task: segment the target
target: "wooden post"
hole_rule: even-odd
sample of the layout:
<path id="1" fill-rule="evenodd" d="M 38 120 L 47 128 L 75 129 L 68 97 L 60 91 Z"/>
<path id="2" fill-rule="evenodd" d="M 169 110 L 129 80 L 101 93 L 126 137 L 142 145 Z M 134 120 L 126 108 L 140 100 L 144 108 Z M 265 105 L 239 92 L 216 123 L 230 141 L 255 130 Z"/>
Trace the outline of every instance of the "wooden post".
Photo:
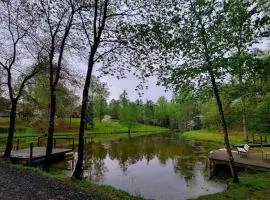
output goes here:
<path id="1" fill-rule="evenodd" d="M 267 143 L 267 136 L 265 134 L 264 138 L 264 142 Z"/>
<path id="2" fill-rule="evenodd" d="M 56 138 L 54 138 L 54 145 L 53 145 L 55 149 L 56 145 Z"/>
<path id="3" fill-rule="evenodd" d="M 262 136 L 260 136 L 260 137 L 261 147 L 263 143 L 263 141 Z"/>
<path id="4" fill-rule="evenodd" d="M 73 137 L 72 145 L 72 149 L 74 152 L 75 146 L 75 139 Z"/>
<path id="5" fill-rule="evenodd" d="M 38 137 L 37 147 L 38 146 L 39 148 L 40 144 L 40 137 Z"/>
<path id="6" fill-rule="evenodd" d="M 31 141 L 30 146 L 30 163 L 32 163 L 33 159 L 33 143 Z"/>
<path id="7" fill-rule="evenodd" d="M 252 134 L 253 142 L 254 145 L 254 134 Z"/>
<path id="8" fill-rule="evenodd" d="M 19 150 L 19 138 L 17 138 L 17 141 L 16 150 Z"/>

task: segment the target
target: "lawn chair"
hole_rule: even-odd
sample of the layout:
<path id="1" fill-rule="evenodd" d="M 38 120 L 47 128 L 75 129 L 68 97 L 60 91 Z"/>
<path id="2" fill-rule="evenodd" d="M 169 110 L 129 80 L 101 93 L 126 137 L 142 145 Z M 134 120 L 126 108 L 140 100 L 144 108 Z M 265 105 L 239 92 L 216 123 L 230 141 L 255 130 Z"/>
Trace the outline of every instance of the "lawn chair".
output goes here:
<path id="1" fill-rule="evenodd" d="M 250 146 L 247 144 L 246 145 L 245 143 L 244 148 L 237 147 L 237 151 L 240 156 L 245 155 L 247 157 Z"/>

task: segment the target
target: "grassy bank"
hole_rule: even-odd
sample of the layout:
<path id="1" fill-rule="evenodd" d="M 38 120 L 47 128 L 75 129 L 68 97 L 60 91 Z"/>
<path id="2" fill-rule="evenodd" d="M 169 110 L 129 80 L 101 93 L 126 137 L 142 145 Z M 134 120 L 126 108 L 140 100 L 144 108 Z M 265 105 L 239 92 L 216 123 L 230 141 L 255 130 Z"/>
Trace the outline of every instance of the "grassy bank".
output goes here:
<path id="1" fill-rule="evenodd" d="M 116 120 L 108 121 L 100 121 L 96 119 L 95 118 L 94 123 L 95 124 L 93 129 L 88 128 L 87 126 L 86 134 L 96 134 L 100 133 L 105 134 L 122 133 L 126 133 L 128 129 L 117 121 Z M 61 135 L 65 134 L 66 135 L 70 134 L 70 135 L 79 133 L 78 132 L 80 123 L 80 119 L 78 118 L 72 118 L 71 121 L 67 118 L 63 119 L 58 119 L 56 123 L 55 130 L 56 135 Z M 36 130 L 32 127 L 25 121 L 20 120 L 16 120 L 18 121 L 16 125 L 15 136 L 34 136 L 38 135 L 38 130 Z M 149 125 L 139 124 L 139 122 L 136 126 L 131 129 L 132 132 L 151 132 L 166 131 L 169 129 L 162 127 Z M 9 119 L 7 118 L 0 117 L 0 137 L 5 135 L 8 133 L 9 123 Z"/>
<path id="2" fill-rule="evenodd" d="M 231 179 L 228 183 L 228 190 L 224 192 L 210 195 L 202 196 L 197 199 L 202 200 L 222 200 L 233 199 L 237 200 L 240 199 L 244 200 L 249 199 L 254 199 L 266 200 L 270 199 L 270 172 L 264 173 L 257 173 L 245 172 L 239 175 L 241 176 L 239 177 L 241 182 L 238 184 L 232 183 Z"/>
<path id="3" fill-rule="evenodd" d="M 222 131 L 218 131 L 202 130 L 193 130 L 195 131 L 190 131 L 182 133 L 178 133 L 187 139 L 195 140 L 210 141 L 222 144 L 224 143 L 224 136 Z M 241 131 L 229 131 L 229 139 L 231 144 L 242 144 L 244 143 L 243 138 Z M 262 134 L 254 133 L 256 139 L 258 140 L 260 139 L 260 135 L 264 135 Z M 250 136 L 251 138 L 251 133 Z"/>
<path id="4" fill-rule="evenodd" d="M 117 140 L 124 139 L 128 138 L 127 128 L 121 124 L 117 121 L 101 121 L 95 119 L 94 123 L 95 123 L 94 129 L 87 128 L 85 132 L 88 141 L 91 140 L 96 141 Z M 78 132 L 80 121 L 80 119 L 76 118 L 69 119 L 68 117 L 63 120 L 57 120 L 54 137 L 56 138 L 67 137 L 71 137 L 78 138 Z M 26 121 L 18 120 L 18 126 L 16 126 L 15 137 L 28 137 L 26 138 L 20 139 L 20 148 L 29 146 L 31 142 L 37 143 L 37 137 L 42 135 L 38 133 L 38 131 L 28 125 Z M 150 135 L 155 133 L 159 133 L 168 131 L 168 129 L 163 127 L 154 126 L 141 124 L 137 124 L 131 131 L 131 136 L 136 137 L 146 135 Z M 6 118 L 0 117 L 0 149 L 3 150 L 7 136 L 8 130 L 8 126 L 9 120 Z M 69 140 L 57 140 L 57 144 L 71 144 Z M 78 142 L 75 140 L 75 144 Z M 14 140 L 14 145 L 16 142 Z"/>

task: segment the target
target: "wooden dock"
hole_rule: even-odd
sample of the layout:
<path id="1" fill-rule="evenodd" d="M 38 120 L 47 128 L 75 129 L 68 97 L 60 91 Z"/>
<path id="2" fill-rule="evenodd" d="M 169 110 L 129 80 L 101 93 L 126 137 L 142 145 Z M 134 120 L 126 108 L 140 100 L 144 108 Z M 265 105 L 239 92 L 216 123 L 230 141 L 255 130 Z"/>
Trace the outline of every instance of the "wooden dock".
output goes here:
<path id="1" fill-rule="evenodd" d="M 33 147 L 31 151 L 31 148 L 22 149 L 17 151 L 12 151 L 11 154 L 11 159 L 16 162 L 31 162 L 29 163 L 35 162 L 40 163 L 44 161 L 46 153 L 46 148 L 44 147 Z M 52 157 L 53 160 L 57 160 L 64 159 L 64 158 L 74 152 L 73 151 L 72 149 L 53 148 L 51 157 Z"/>
<path id="2" fill-rule="evenodd" d="M 252 144 L 248 143 L 248 145 L 251 147 L 255 147 L 253 148 L 258 147 L 270 147 L 270 144 L 268 143 L 256 144 Z M 232 146 L 235 147 L 233 148 L 239 147 L 243 148 L 245 144 L 237 144 Z"/>
<path id="3" fill-rule="evenodd" d="M 255 170 L 260 171 L 270 171 L 270 159 L 262 159 L 262 156 L 249 155 L 246 157 L 240 157 L 240 156 L 236 151 L 232 151 L 234 160 L 237 167 Z M 210 162 L 210 166 L 212 166 L 218 164 L 223 164 L 228 165 L 229 163 L 228 155 L 226 151 L 226 149 L 221 149 L 217 150 L 214 150 L 210 152 L 209 158 Z"/>

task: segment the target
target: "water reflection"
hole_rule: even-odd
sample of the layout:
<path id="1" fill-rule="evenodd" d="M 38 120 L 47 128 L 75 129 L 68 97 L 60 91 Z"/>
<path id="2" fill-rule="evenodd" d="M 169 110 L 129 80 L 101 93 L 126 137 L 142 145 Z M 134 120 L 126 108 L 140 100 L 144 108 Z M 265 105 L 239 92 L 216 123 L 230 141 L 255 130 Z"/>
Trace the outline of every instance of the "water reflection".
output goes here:
<path id="1" fill-rule="evenodd" d="M 115 141 L 99 143 L 92 142 L 87 144 L 86 148 L 85 163 L 85 176 L 93 181 L 103 184 L 108 184 L 125 190 L 135 195 L 139 194 L 147 198 L 160 199 L 185 199 L 202 195 L 223 191 L 227 185 L 220 182 L 208 180 L 208 172 L 205 167 L 208 153 L 214 146 L 210 144 L 201 144 L 197 142 L 187 141 L 180 137 L 173 135 L 154 135 L 126 140 L 119 142 Z"/>

